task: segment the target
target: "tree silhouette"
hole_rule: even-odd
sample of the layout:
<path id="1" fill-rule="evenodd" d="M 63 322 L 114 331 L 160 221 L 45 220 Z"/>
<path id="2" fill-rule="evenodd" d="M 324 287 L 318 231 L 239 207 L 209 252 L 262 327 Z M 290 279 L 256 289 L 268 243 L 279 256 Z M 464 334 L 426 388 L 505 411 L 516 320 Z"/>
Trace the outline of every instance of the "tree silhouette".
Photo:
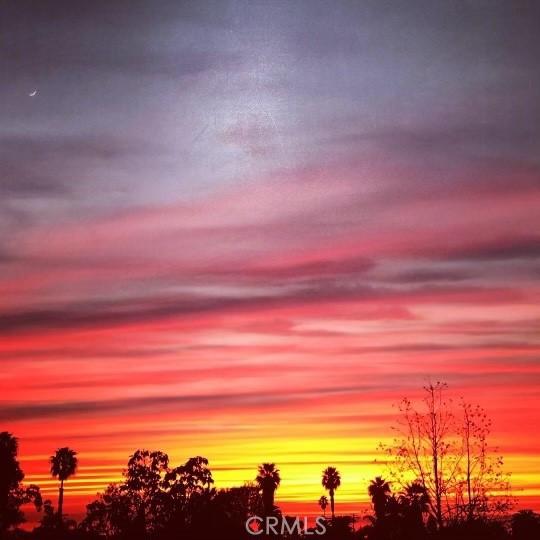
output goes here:
<path id="1" fill-rule="evenodd" d="M 205 526 L 205 530 L 209 538 L 223 540 L 237 540 L 253 538 L 253 536 L 248 534 L 245 528 L 245 524 L 247 519 L 252 516 L 261 516 L 264 511 L 259 486 L 254 483 L 248 483 L 243 486 L 223 489 L 216 492 L 212 502 Z"/>
<path id="2" fill-rule="evenodd" d="M 198 525 L 207 526 L 207 518 L 204 514 L 210 512 L 209 506 L 214 495 L 214 491 L 211 487 L 214 482 L 206 457 L 196 456 L 187 460 L 185 464 L 170 470 L 165 474 L 162 484 L 163 493 L 170 529 L 187 530 L 193 535 Z"/>
<path id="3" fill-rule="evenodd" d="M 418 482 L 409 483 L 399 495 L 392 494 L 389 484 L 380 477 L 376 477 L 369 486 L 368 492 L 372 499 L 376 515 L 367 518 L 371 524 L 363 528 L 361 538 L 368 538 L 372 540 L 423 540 L 427 534 L 424 517 L 430 509 L 428 495 L 424 487 Z M 455 540 L 454 537 L 449 538 L 444 540 Z"/>
<path id="4" fill-rule="evenodd" d="M 17 457 L 18 453 L 18 440 L 11 434 L 7 432 L 0 432 L 0 538 L 2 538 L 10 527 L 15 526 L 24 522 L 24 516 L 20 509 L 21 506 L 30 502 L 34 503 L 36 509 L 40 509 L 42 501 L 38 486 L 30 485 L 25 488 L 21 483 L 24 478 L 24 474 L 20 467 Z"/>
<path id="5" fill-rule="evenodd" d="M 80 524 L 80 530 L 106 538 L 137 538 L 141 537 L 140 530 L 137 530 L 137 518 L 139 510 L 138 500 L 132 495 L 134 494 L 124 489 L 125 485 L 120 486 L 112 484 L 106 488 L 104 492 L 98 495 L 98 499 L 88 504 L 86 516 Z"/>
<path id="6" fill-rule="evenodd" d="M 271 516 L 274 512 L 274 498 L 275 492 L 280 484 L 281 480 L 279 471 L 274 463 L 264 463 L 258 467 L 258 474 L 256 478 L 256 481 L 262 493 L 264 512 L 265 516 Z"/>
<path id="7" fill-rule="evenodd" d="M 48 499 L 43 501 L 43 514 L 40 523 L 40 528 L 49 530 L 56 529 L 57 523 L 57 517 L 51 500 Z"/>
<path id="8" fill-rule="evenodd" d="M 332 519 L 335 519 L 335 500 L 334 498 L 335 492 L 341 484 L 341 477 L 339 473 L 335 467 L 328 467 L 323 471 L 322 480 L 322 486 L 329 492 L 331 508 Z"/>
<path id="9" fill-rule="evenodd" d="M 369 496 L 371 497 L 376 518 L 379 520 L 383 519 L 385 515 L 388 497 L 390 496 L 391 491 L 389 483 L 381 477 L 379 476 L 372 480 L 368 489 Z"/>
<path id="10" fill-rule="evenodd" d="M 405 397 L 399 405 L 400 416 L 395 429 L 397 436 L 392 446 L 382 447 L 390 458 L 390 472 L 395 483 L 405 488 L 411 477 L 416 478 L 425 489 L 428 496 L 430 512 L 440 530 L 445 524 L 466 518 L 470 520 L 483 519 L 506 512 L 511 506 L 511 500 L 508 496 L 509 488 L 507 477 L 502 471 L 502 457 L 491 455 L 487 442 L 490 424 L 486 414 L 480 407 L 474 407 L 462 402 L 457 411 L 452 401 L 446 397 L 447 384 L 439 382 L 424 387 L 424 398 L 418 405 Z"/>
<path id="11" fill-rule="evenodd" d="M 420 514 L 428 513 L 430 508 L 429 503 L 429 495 L 425 487 L 419 482 L 413 482 L 408 484 L 404 490 L 400 495 L 400 500 L 409 506 L 415 509 Z"/>
<path id="12" fill-rule="evenodd" d="M 328 506 L 328 501 L 327 497 L 323 495 L 323 496 L 320 497 L 318 503 L 323 512 L 323 513 L 324 518 L 326 514 L 325 514 L 327 506 Z"/>
<path id="13" fill-rule="evenodd" d="M 171 488 L 175 484 L 182 486 L 182 492 L 186 493 L 188 496 L 208 490 L 214 482 L 211 472 L 208 466 L 208 460 L 200 456 L 191 458 L 183 465 L 168 471 L 164 479 L 165 486 Z"/>
<path id="14" fill-rule="evenodd" d="M 110 485 L 98 499 L 87 506 L 87 514 L 81 525 L 82 530 L 109 538 L 136 540 L 148 538 L 175 539 L 180 537 L 195 540 L 208 537 L 209 531 L 218 531 L 212 523 L 218 523 L 229 531 L 233 526 L 236 539 L 243 530 L 243 522 L 226 514 L 229 510 L 237 515 L 243 515 L 239 508 L 239 497 L 216 497 L 216 490 L 212 488 L 213 478 L 206 458 L 199 456 L 188 459 L 185 464 L 170 469 L 168 455 L 160 451 L 137 450 L 129 459 L 123 482 L 117 485 Z M 241 492 L 248 507 L 249 495 L 259 488 L 253 487 Z M 226 502 L 231 504 L 226 508 L 220 505 Z"/>
<path id="15" fill-rule="evenodd" d="M 161 499 L 159 495 L 163 478 L 168 469 L 168 456 L 162 451 L 150 451 L 143 449 L 135 452 L 129 457 L 127 470 L 123 472 L 125 480 L 121 488 L 123 492 L 128 494 L 132 504 L 136 509 L 136 523 L 135 527 L 139 534 L 145 535 L 147 530 L 152 530 L 157 524 L 159 520 L 158 516 L 161 510 Z"/>
<path id="16" fill-rule="evenodd" d="M 530 510 L 523 510 L 513 515 L 511 519 L 512 538 L 516 540 L 535 540 L 540 538 L 540 515 Z"/>
<path id="17" fill-rule="evenodd" d="M 54 455 L 50 457 L 50 471 L 53 478 L 58 478 L 60 482 L 58 502 L 58 518 L 59 524 L 63 524 L 63 511 L 64 489 L 64 482 L 70 477 L 76 473 L 78 462 L 75 451 L 67 447 L 63 447 L 58 449 Z"/>
<path id="18" fill-rule="evenodd" d="M 425 487 L 420 482 L 414 482 L 407 485 L 398 497 L 399 511 L 404 523 L 403 527 L 410 537 L 415 540 L 419 540 L 425 535 L 424 520 L 424 515 L 430 512 L 430 504 L 429 495 Z"/>

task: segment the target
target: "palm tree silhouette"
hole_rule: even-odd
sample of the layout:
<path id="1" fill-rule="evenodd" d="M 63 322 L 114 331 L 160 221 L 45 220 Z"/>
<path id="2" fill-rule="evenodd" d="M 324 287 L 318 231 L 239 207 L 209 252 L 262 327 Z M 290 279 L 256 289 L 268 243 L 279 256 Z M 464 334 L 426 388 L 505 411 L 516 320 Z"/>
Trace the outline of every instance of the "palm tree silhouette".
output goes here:
<path id="1" fill-rule="evenodd" d="M 323 516 L 325 517 L 325 512 L 328 505 L 328 501 L 327 497 L 323 495 L 323 496 L 320 497 L 318 503 L 323 512 Z"/>
<path id="2" fill-rule="evenodd" d="M 399 497 L 399 501 L 408 516 L 411 523 L 417 530 L 421 530 L 423 526 L 423 515 L 429 512 L 430 506 L 430 499 L 427 490 L 423 485 L 416 481 L 407 485 Z"/>
<path id="3" fill-rule="evenodd" d="M 341 478 L 339 473 L 335 467 L 327 467 L 323 472 L 322 480 L 322 484 L 325 489 L 329 492 L 331 508 L 332 518 L 333 520 L 335 517 L 335 507 L 334 494 L 337 489 L 341 484 Z"/>
<path id="4" fill-rule="evenodd" d="M 274 463 L 264 463 L 258 467 L 258 476 L 256 477 L 256 481 L 259 487 L 262 491 L 263 503 L 265 516 L 269 516 L 273 513 L 274 507 L 274 494 L 279 485 L 281 480 L 279 472 Z"/>
<path id="5" fill-rule="evenodd" d="M 67 447 L 63 447 L 58 449 L 54 455 L 50 457 L 50 471 L 53 478 L 58 478 L 60 482 L 58 504 L 58 519 L 60 524 L 62 524 L 63 514 L 64 482 L 71 476 L 75 474 L 78 465 L 78 461 L 75 451 Z"/>
<path id="6" fill-rule="evenodd" d="M 372 501 L 376 518 L 380 520 L 384 519 L 386 509 L 387 501 L 391 491 L 389 483 L 379 476 L 372 480 L 369 486 L 368 491 Z"/>

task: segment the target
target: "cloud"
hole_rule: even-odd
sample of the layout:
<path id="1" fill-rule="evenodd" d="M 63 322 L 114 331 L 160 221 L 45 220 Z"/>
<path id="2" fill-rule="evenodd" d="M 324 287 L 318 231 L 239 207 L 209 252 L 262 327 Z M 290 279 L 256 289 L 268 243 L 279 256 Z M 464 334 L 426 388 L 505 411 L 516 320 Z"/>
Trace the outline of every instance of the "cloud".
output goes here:
<path id="1" fill-rule="evenodd" d="M 323 289 L 318 284 L 288 292 L 284 291 L 278 295 L 239 297 L 209 296 L 187 296 L 144 298 L 132 298 L 128 300 L 106 301 L 66 305 L 55 309 L 38 308 L 26 311 L 16 311 L 0 314 L 0 334 L 23 331 L 86 327 L 98 327 L 172 318 L 182 318 L 209 313 L 216 313 L 259 308 L 279 304 L 289 304 L 293 302 L 314 302 L 332 298 L 346 299 L 349 295 L 348 289 L 329 285 Z M 363 294 L 373 297 L 373 292 L 368 289 L 357 288 L 354 292 L 356 299 Z"/>
<path id="2" fill-rule="evenodd" d="M 245 392 L 234 394 L 201 394 L 186 396 L 157 396 L 95 401 L 83 401 L 53 402 L 37 404 L 13 404 L 3 407 L 0 411 L 0 421 L 17 419 L 18 421 L 45 418 L 87 415 L 116 414 L 137 411 L 145 411 L 157 409 L 181 411 L 212 409 L 218 406 L 230 408 L 241 407 L 252 410 L 256 408 L 267 408 L 273 405 L 299 401 L 315 397 L 332 396 L 342 394 L 352 394 L 374 390 L 374 388 L 366 385 L 340 387 L 324 387 L 291 393 L 272 392 L 267 394 Z"/>
<path id="3" fill-rule="evenodd" d="M 452 167 L 469 163 L 482 164 L 491 160 L 497 163 L 512 161 L 521 168 L 528 161 L 538 167 L 537 156 L 540 150 L 540 130 L 537 122 L 517 125 L 509 119 L 501 121 L 490 120 L 475 124 L 474 119 L 466 123 L 443 126 L 439 124 L 406 127 L 393 125 L 385 129 L 346 134 L 329 141 L 333 144 L 376 149 L 385 155 L 412 163 L 425 162 L 432 163 L 438 161 Z M 537 118 L 540 120 L 540 109 Z"/>
<path id="4" fill-rule="evenodd" d="M 178 321 L 205 315 L 253 311 L 298 306 L 315 306 L 327 303 L 378 302 L 392 302 L 399 303 L 412 300 L 419 302 L 496 303 L 519 302 L 525 298 L 520 291 L 503 287 L 436 285 L 421 284 L 417 286 L 395 290 L 389 287 L 373 286 L 369 281 L 341 280 L 334 278 L 312 279 L 296 287 L 287 287 L 265 294 L 234 295 L 228 296 L 216 294 L 202 295 L 178 295 L 134 297 L 109 301 L 90 301 L 66 304 L 53 308 L 41 307 L 25 310 L 14 309 L 0 313 L 0 335 L 7 335 L 14 333 L 34 331 L 49 331 L 55 329 L 100 328 L 171 319 Z"/>
<path id="5" fill-rule="evenodd" d="M 200 74 L 214 68 L 232 64 L 236 59 L 226 51 L 193 46 L 197 42 L 190 38 L 199 31 L 194 23 L 204 27 L 211 22 L 203 10 L 192 9 L 184 3 L 165 2 L 151 8 L 147 2 L 137 0 L 132 2 L 118 1 L 113 7 L 107 2 L 97 1 L 82 7 L 67 1 L 45 2 L 36 3 L 30 0 L 22 0 L 2 7 L 3 17 L 6 22 L 4 43 L 6 47 L 3 64 L 8 71 L 17 76 L 23 71 L 53 78 L 69 77 L 75 73 L 87 72 L 92 73 L 101 72 L 102 77 L 122 73 L 129 76 L 164 76 L 179 79 Z M 176 19 L 176 28 L 171 22 Z"/>
<path id="6" fill-rule="evenodd" d="M 132 157 L 139 154 L 146 148 L 134 141 L 119 140 L 109 136 L 87 135 L 18 134 L 8 135 L 0 135 L 0 195 L 4 197 L 4 205 L 7 198 L 41 197 L 45 198 L 64 197 L 81 189 L 79 182 L 81 175 L 86 175 L 85 168 Z M 82 173 L 76 169 L 83 169 Z"/>
<path id="7" fill-rule="evenodd" d="M 451 253 L 451 257 L 472 260 L 488 261 L 514 259 L 536 259 L 540 258 L 540 236 L 532 234 L 530 235 L 517 235 L 514 237 L 503 237 L 499 239 L 493 239 L 487 242 L 474 246 L 458 249 Z"/>

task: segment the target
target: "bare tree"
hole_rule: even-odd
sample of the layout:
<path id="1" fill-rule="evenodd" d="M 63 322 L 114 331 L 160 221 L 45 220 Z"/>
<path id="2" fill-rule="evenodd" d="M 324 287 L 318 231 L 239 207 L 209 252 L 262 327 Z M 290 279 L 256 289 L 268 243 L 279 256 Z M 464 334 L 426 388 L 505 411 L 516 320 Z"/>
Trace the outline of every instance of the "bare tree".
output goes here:
<path id="1" fill-rule="evenodd" d="M 400 416 L 394 428 L 396 435 L 392 445 L 382 447 L 390 458 L 390 473 L 395 482 L 404 487 L 411 481 L 419 482 L 425 489 L 429 497 L 429 507 L 431 518 L 440 527 L 449 522 L 459 519 L 471 519 L 480 515 L 485 517 L 498 510 L 509 509 L 510 498 L 499 494 L 509 492 L 507 477 L 502 473 L 502 458 L 492 455 L 486 441 L 490 430 L 490 423 L 484 411 L 480 408 L 466 403 L 462 400 L 457 410 L 452 400 L 446 398 L 447 387 L 445 383 L 438 382 L 424 387 L 424 396 L 419 405 L 406 398 L 399 405 Z"/>
<path id="2" fill-rule="evenodd" d="M 510 488 L 507 475 L 502 471 L 503 457 L 493 454 L 497 449 L 490 449 L 487 439 L 491 431 L 491 421 L 482 407 L 465 402 L 462 398 L 460 403 L 461 423 L 458 427 L 458 432 L 462 440 L 461 452 L 463 464 L 460 470 L 460 476 L 456 491 L 457 501 L 456 512 L 470 520 L 477 516 L 505 512 L 511 508 L 511 500 L 509 496 Z M 500 495 L 495 497 L 490 494 L 496 490 Z"/>

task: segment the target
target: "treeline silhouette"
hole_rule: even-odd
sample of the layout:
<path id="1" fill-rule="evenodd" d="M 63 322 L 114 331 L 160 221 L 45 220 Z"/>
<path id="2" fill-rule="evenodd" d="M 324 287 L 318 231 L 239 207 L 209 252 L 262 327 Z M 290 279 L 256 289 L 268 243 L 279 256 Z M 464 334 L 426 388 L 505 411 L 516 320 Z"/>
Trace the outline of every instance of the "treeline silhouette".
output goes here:
<path id="1" fill-rule="evenodd" d="M 322 471 L 321 486 L 328 492 L 313 503 L 321 508 L 323 528 L 317 528 L 312 520 L 305 524 L 302 518 L 283 515 L 275 501 L 275 494 L 281 483 L 280 472 L 275 463 L 262 463 L 254 474 L 254 481 L 237 487 L 216 490 L 208 460 L 200 456 L 192 457 L 181 466 L 172 466 L 166 453 L 161 451 L 137 450 L 130 456 L 121 482 L 110 485 L 87 506 L 85 517 L 78 523 L 63 513 L 65 483 L 77 472 L 78 456 L 74 450 L 66 447 L 60 448 L 49 459 L 51 475 L 59 481 L 57 509 L 50 500 L 43 500 L 39 486 L 23 484 L 24 476 L 18 460 L 18 440 L 8 432 L 0 432 L 0 539 L 63 540 L 245 540 L 249 538 L 297 539 L 322 537 L 331 540 L 538 540 L 540 536 L 540 515 L 530 510 L 511 513 L 512 500 L 502 489 L 509 487 L 501 470 L 502 459 L 491 456 L 487 442 L 490 421 L 481 409 L 460 402 L 457 409 L 463 413 L 456 417 L 452 403 L 445 398 L 446 385 L 439 383 L 426 386 L 421 408 L 406 399 L 402 404 L 399 426 L 394 444 L 384 448 L 390 464 L 387 473 L 391 481 L 382 476 L 373 479 L 367 489 L 373 511 L 362 518 L 336 514 L 336 494 L 342 482 L 341 473 L 331 465 Z M 40 522 L 30 531 L 19 528 L 25 521 L 22 507 L 32 503 L 41 514 Z M 246 528 L 246 522 L 255 516 L 257 520 L 251 520 L 251 535 Z M 270 520 L 277 526 L 268 530 L 264 525 Z M 325 514 L 330 504 L 330 516 Z"/>

